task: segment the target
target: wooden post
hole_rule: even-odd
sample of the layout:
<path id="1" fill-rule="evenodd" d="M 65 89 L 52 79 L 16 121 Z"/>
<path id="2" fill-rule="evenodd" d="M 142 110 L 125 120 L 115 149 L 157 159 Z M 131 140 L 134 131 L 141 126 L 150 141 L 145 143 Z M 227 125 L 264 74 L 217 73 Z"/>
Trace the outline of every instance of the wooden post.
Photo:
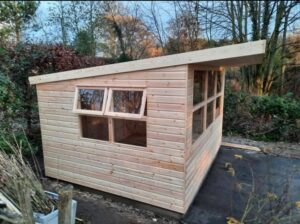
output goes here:
<path id="1" fill-rule="evenodd" d="M 71 224 L 71 217 L 72 205 L 73 187 L 72 185 L 67 185 L 59 191 L 58 211 L 58 223 L 61 224 Z"/>
<path id="2" fill-rule="evenodd" d="M 33 217 L 33 212 L 31 204 L 31 193 L 25 178 L 19 178 L 21 179 L 17 181 L 16 186 L 18 194 L 18 198 L 19 204 L 23 219 L 26 224 L 33 224 L 35 223 Z"/>

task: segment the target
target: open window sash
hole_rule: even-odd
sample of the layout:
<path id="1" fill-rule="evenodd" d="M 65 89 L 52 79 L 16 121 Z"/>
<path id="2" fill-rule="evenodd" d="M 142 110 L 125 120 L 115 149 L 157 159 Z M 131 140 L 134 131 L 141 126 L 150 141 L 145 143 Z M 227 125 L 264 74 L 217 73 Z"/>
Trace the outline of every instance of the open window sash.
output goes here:
<path id="1" fill-rule="evenodd" d="M 105 109 L 105 115 L 122 118 L 142 118 L 144 115 L 145 108 L 146 102 L 146 91 L 145 89 L 133 88 L 109 88 L 108 94 L 107 105 Z"/>
<path id="2" fill-rule="evenodd" d="M 77 86 L 75 92 L 74 102 L 73 107 L 73 111 L 74 113 L 91 115 L 103 115 L 105 110 L 105 106 L 107 101 L 107 88 L 99 87 L 95 87 Z"/>

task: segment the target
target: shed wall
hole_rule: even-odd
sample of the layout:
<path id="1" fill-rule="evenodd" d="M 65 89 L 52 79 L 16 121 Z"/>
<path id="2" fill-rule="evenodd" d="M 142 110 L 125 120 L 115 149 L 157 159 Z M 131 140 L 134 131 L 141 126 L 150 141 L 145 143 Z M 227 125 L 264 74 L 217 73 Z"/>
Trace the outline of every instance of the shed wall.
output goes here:
<path id="1" fill-rule="evenodd" d="M 52 177 L 126 197 L 182 213 L 185 211 L 185 180 L 186 113 L 187 107 L 187 77 L 188 65 L 121 74 L 111 75 L 41 84 L 37 85 L 37 90 L 42 136 L 46 175 Z M 147 147 L 143 147 L 83 138 L 80 135 L 80 127 L 79 116 L 72 112 L 75 89 L 76 85 L 89 86 L 125 87 L 141 87 L 147 89 Z"/>
<path id="2" fill-rule="evenodd" d="M 223 69 L 219 67 L 210 67 L 195 64 L 189 65 L 187 83 L 187 96 L 186 131 L 185 172 L 185 212 L 187 211 L 205 178 L 216 156 L 221 144 L 222 133 L 223 113 L 224 86 L 225 76 Z M 216 118 L 215 107 L 215 101 L 214 103 L 214 108 L 213 112 L 214 120 L 212 124 L 207 128 L 204 131 L 198 139 L 193 144 L 192 139 L 193 108 L 194 70 L 214 70 L 222 72 L 222 84 L 221 91 L 218 95 L 215 88 L 215 95 L 221 96 L 220 115 Z M 205 122 L 207 115 L 206 113 L 207 103 L 209 101 L 206 94 L 204 102 L 204 120 Z M 207 95 L 208 84 L 206 81 L 205 92 Z"/>

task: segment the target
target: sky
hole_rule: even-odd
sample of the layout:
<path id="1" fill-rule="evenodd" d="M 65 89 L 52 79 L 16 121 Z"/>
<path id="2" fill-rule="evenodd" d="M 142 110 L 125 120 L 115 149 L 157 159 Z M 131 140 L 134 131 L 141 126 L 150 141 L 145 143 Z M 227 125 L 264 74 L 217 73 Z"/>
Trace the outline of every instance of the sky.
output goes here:
<path id="1" fill-rule="evenodd" d="M 36 13 L 36 16 L 35 20 L 37 24 L 42 24 L 43 29 L 39 29 L 29 28 L 25 29 L 23 33 L 23 38 L 29 40 L 33 42 L 54 42 L 58 40 L 59 30 L 55 29 L 54 27 L 49 25 L 47 21 L 49 18 L 49 14 L 50 8 L 55 6 L 56 3 L 57 5 L 57 1 L 41 1 Z M 156 1 L 156 4 L 159 4 L 159 8 L 162 21 L 166 26 L 167 23 L 169 18 L 175 14 L 171 11 L 169 10 L 168 12 L 168 8 L 170 3 L 165 1 Z M 137 1 L 122 1 L 123 5 L 131 7 L 132 5 L 137 3 Z M 146 7 L 150 7 L 151 2 L 149 1 L 138 1 L 139 4 Z"/>
<path id="2" fill-rule="evenodd" d="M 31 41 L 32 42 L 46 42 L 44 43 L 53 42 L 58 42 L 60 39 L 60 31 L 56 28 L 48 24 L 49 13 L 49 9 L 58 3 L 54 1 L 41 1 L 36 13 L 36 19 L 37 24 L 42 24 L 43 28 L 39 29 L 28 28 L 24 30 L 23 34 L 23 38 Z M 162 1 L 155 1 L 158 6 L 163 24 L 164 27 L 167 27 L 168 19 L 175 16 L 173 10 L 170 10 L 170 2 Z M 144 8 L 150 7 L 151 1 L 137 1 L 140 5 L 144 6 Z M 131 7 L 131 5 L 136 4 L 137 2 L 131 1 L 122 1 L 123 5 Z M 300 20 L 295 24 L 300 33 Z M 296 10 L 300 10 L 300 5 L 299 5 Z"/>

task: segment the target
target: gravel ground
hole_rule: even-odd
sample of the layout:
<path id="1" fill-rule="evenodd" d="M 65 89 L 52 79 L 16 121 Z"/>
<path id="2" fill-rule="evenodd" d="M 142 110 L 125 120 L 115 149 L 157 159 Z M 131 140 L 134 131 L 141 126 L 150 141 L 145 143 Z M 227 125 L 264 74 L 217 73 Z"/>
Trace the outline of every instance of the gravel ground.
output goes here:
<path id="1" fill-rule="evenodd" d="M 252 140 L 238 136 L 223 136 L 223 142 L 227 142 L 231 143 L 248 145 L 258 147 L 263 152 L 267 154 L 282 156 L 290 158 L 296 158 L 300 159 L 300 143 L 296 143 L 276 142 L 270 142 L 258 141 Z"/>

